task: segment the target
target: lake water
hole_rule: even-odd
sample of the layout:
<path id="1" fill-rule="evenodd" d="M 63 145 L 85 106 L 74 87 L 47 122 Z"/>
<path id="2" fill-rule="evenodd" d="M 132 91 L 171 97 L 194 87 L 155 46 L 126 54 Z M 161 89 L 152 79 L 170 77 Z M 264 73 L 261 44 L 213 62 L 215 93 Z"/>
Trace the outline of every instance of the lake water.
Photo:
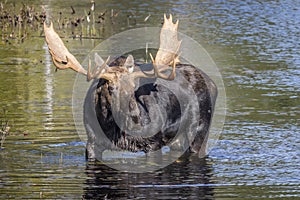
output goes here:
<path id="1" fill-rule="evenodd" d="M 148 26 L 161 26 L 163 13 L 173 13 L 175 19 L 180 19 L 179 30 L 199 42 L 209 53 L 219 68 L 223 78 L 227 96 L 227 114 L 223 132 L 217 144 L 205 159 L 199 159 L 194 156 L 180 159 L 171 165 L 152 173 L 134 174 L 116 171 L 105 166 L 85 163 L 85 148 L 77 133 L 72 116 L 72 91 L 76 74 L 70 70 L 56 72 L 49 56 L 47 47 L 39 29 L 27 29 L 27 36 L 23 41 L 3 37 L 3 32 L 12 32 L 2 28 L 2 38 L 0 46 L 0 120 L 9 120 L 11 130 L 0 152 L 0 199 L 14 198 L 105 199 L 267 199 L 300 199 L 300 134 L 299 116 L 300 68 L 300 4 L 299 0 L 273 1 L 248 0 L 244 1 L 172 1 L 164 3 L 157 1 L 147 1 L 141 2 L 133 0 L 129 2 L 109 1 L 96 2 L 95 11 L 96 15 L 107 10 L 104 22 L 95 24 L 95 36 L 78 39 L 70 37 L 83 31 L 85 36 L 90 36 L 92 27 L 88 28 L 86 23 L 73 29 L 67 28 L 57 31 L 62 35 L 69 49 L 81 62 L 92 49 L 103 40 L 121 31 Z M 75 2 L 67 0 L 63 1 L 42 1 L 46 10 L 56 21 L 61 11 L 61 19 L 83 15 L 90 9 L 90 1 Z M 36 10 L 41 10 L 39 1 L 30 1 L 30 5 L 34 5 Z M 77 12 L 72 16 L 70 5 Z M 13 6 L 9 0 L 4 7 Z M 110 18 L 112 11 L 117 17 Z M 143 20 L 150 15 L 147 21 Z"/>

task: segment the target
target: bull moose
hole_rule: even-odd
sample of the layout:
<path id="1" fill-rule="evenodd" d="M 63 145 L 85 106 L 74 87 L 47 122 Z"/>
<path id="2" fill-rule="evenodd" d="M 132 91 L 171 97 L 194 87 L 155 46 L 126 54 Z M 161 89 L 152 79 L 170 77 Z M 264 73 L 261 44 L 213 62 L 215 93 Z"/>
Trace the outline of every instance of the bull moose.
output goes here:
<path id="1" fill-rule="evenodd" d="M 53 28 L 53 24 L 48 25 L 44 23 L 45 38 L 54 64 L 58 69 L 70 68 L 86 76 L 88 81 L 93 80 L 85 99 L 84 108 L 84 122 L 88 138 L 87 145 L 87 158 L 96 159 L 104 151 L 107 146 L 133 152 L 142 151 L 146 153 L 155 151 L 169 144 L 176 148 L 182 148 L 185 144 L 189 147 L 185 150 L 196 153 L 200 156 L 204 156 L 207 142 L 217 94 L 217 88 L 215 84 L 203 71 L 192 65 L 180 63 L 180 49 L 181 43 L 178 39 L 178 20 L 173 23 L 171 14 L 168 19 L 164 14 L 164 21 L 160 35 L 160 45 L 155 58 L 150 54 L 152 63 L 143 65 L 136 64 L 132 55 L 121 56 L 111 61 L 109 57 L 105 62 L 96 54 L 98 62 L 92 71 L 90 62 L 86 71 L 68 50 Z M 192 90 L 194 94 L 193 99 L 187 91 Z M 184 98 L 184 103 L 180 100 Z"/>

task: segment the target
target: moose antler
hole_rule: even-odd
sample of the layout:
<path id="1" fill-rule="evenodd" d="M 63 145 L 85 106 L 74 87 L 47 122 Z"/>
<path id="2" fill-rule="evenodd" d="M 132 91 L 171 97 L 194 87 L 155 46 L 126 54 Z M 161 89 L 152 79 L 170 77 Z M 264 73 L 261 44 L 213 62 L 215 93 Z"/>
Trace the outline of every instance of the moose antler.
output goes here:
<path id="1" fill-rule="evenodd" d="M 48 45 L 49 51 L 52 57 L 53 62 L 58 69 L 63 69 L 70 68 L 76 71 L 85 75 L 87 74 L 86 70 L 82 67 L 75 57 L 71 54 L 65 46 L 63 42 L 56 32 L 54 31 L 53 27 L 53 23 L 51 22 L 49 28 L 47 25 L 45 20 L 44 25 L 44 29 L 46 41 Z"/>
<path id="2" fill-rule="evenodd" d="M 179 62 L 179 58 L 178 53 L 181 43 L 181 41 L 178 41 L 177 30 L 179 21 L 177 20 L 175 24 L 172 21 L 172 17 L 171 13 L 168 20 L 165 14 L 164 15 L 164 22 L 160 35 L 160 46 L 155 58 L 155 63 L 158 65 L 171 65 L 173 62 L 177 63 Z"/>
<path id="3" fill-rule="evenodd" d="M 101 72 L 103 75 L 103 71 L 104 72 L 106 67 L 108 67 L 107 63 L 109 62 L 110 58 L 109 56 L 105 62 L 104 62 L 100 56 L 96 53 L 95 54 L 95 59 L 96 67 L 91 74 L 91 60 L 89 59 L 88 69 L 87 76 L 87 80 L 89 81 L 96 78 L 100 78 Z"/>
<path id="4" fill-rule="evenodd" d="M 164 23 L 160 35 L 160 46 L 155 58 L 154 60 L 151 54 L 150 55 L 153 65 L 153 70 L 145 72 L 141 71 L 133 71 L 134 69 L 133 65 L 134 65 L 133 57 L 131 56 L 128 57 L 128 64 L 120 67 L 108 67 L 109 58 L 104 62 L 98 54 L 95 54 L 95 59 L 97 67 L 91 73 L 91 62 L 89 59 L 88 72 L 83 68 L 77 60 L 68 50 L 65 46 L 63 42 L 56 32 L 54 31 L 52 21 L 48 27 L 44 21 L 44 29 L 46 41 L 48 45 L 49 51 L 51 54 L 54 65 L 59 69 L 71 68 L 74 70 L 87 76 L 87 80 L 89 81 L 93 79 L 103 78 L 113 82 L 117 82 L 121 74 L 125 73 L 129 75 L 130 79 L 133 80 L 140 77 L 149 78 L 160 78 L 168 80 L 173 80 L 176 75 L 175 68 L 176 70 L 176 65 L 179 61 L 179 53 L 178 53 L 181 43 L 177 38 L 178 20 L 174 24 L 172 21 L 172 15 L 170 15 L 168 19 L 164 14 Z M 169 66 L 172 66 L 172 72 L 168 75 L 162 73 L 169 69 Z"/>
<path id="5" fill-rule="evenodd" d="M 164 79 L 168 80 L 172 80 L 175 78 L 176 74 L 175 72 L 176 64 L 180 62 L 178 52 L 182 41 L 178 41 L 177 31 L 179 22 L 177 19 L 176 23 L 173 23 L 172 19 L 172 15 L 170 14 L 169 18 L 166 17 L 166 14 L 164 14 L 164 22 L 160 35 L 160 46 L 155 58 L 155 60 L 150 52 L 150 56 L 153 64 L 153 70 L 149 73 L 141 72 L 141 71 L 133 73 L 134 78 L 142 77 L 147 78 L 155 78 L 155 77 Z M 162 73 L 165 71 L 169 68 L 170 65 L 172 65 L 172 71 L 170 75 L 168 76 Z"/>

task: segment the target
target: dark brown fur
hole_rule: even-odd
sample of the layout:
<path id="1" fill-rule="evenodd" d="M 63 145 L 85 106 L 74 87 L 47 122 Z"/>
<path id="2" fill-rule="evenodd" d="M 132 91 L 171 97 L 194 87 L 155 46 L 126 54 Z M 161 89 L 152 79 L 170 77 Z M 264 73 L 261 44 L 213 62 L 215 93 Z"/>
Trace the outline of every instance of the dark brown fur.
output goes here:
<path id="1" fill-rule="evenodd" d="M 92 103 L 90 98 L 86 98 L 85 106 L 85 113 L 92 108 L 86 109 L 86 106 L 93 107 L 97 120 L 93 122 L 98 124 L 105 135 L 99 133 L 99 129 L 92 126 L 88 131 L 88 157 L 93 157 L 96 153 L 94 148 L 100 148 L 100 152 L 104 150 L 107 142 L 118 148 L 135 152 L 140 151 L 148 152 L 157 150 L 166 145 L 175 137 L 179 129 L 181 123 L 188 123 L 194 120 L 198 121 L 196 130 L 190 130 L 195 132 L 194 140 L 190 142 L 190 151 L 195 152 L 199 152 L 206 144 L 211 120 L 217 92 L 215 84 L 209 78 L 205 73 L 191 65 L 183 64 L 177 64 L 176 69 L 176 79 L 170 82 L 179 90 L 183 83 L 188 81 L 198 99 L 199 111 L 200 116 L 198 116 L 194 119 L 184 119 L 184 112 L 194 112 L 186 110 L 180 104 L 176 96 L 167 88 L 163 85 L 159 83 L 158 79 L 143 85 L 136 89 L 130 96 L 129 109 L 139 109 L 139 115 L 130 114 L 127 119 L 142 127 L 150 123 L 149 112 L 153 103 L 153 98 L 167 114 L 167 119 L 157 133 L 153 133 L 152 137 L 135 136 L 131 135 L 125 131 L 122 131 L 115 121 L 112 112 L 112 95 L 115 89 L 107 80 L 99 79 L 90 90 L 94 95 L 94 100 Z M 110 64 L 114 66 L 123 64 L 125 58 L 121 57 Z M 104 135 L 108 139 L 105 141 L 98 141 L 97 138 L 101 139 Z M 90 120 L 85 114 L 85 123 L 90 124 Z M 183 98 L 189 98 L 188 96 Z"/>

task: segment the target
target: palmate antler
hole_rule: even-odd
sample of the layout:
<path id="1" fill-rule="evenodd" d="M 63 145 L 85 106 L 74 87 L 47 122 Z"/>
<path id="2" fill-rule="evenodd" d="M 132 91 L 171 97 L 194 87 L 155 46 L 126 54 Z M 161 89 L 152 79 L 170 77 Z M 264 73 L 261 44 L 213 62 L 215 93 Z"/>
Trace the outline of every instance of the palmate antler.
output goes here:
<path id="1" fill-rule="evenodd" d="M 136 72 L 132 75 L 136 78 L 140 77 L 149 78 L 153 78 L 155 77 L 164 79 L 168 80 L 172 80 L 175 78 L 176 74 L 175 72 L 176 64 L 180 62 L 179 59 L 179 54 L 178 52 L 182 41 L 178 41 L 178 32 L 177 34 L 178 25 L 179 21 L 177 20 L 175 24 L 172 21 L 172 17 L 171 13 L 169 18 L 168 19 L 164 13 L 164 22 L 160 35 L 160 46 L 155 58 L 154 60 L 153 57 L 151 53 L 150 52 L 150 57 L 152 61 L 154 70 L 150 74 L 141 72 Z M 162 73 L 168 69 L 171 64 L 172 66 L 172 71 L 170 75 L 168 76 Z"/>
<path id="2" fill-rule="evenodd" d="M 178 52 L 182 41 L 178 41 L 177 30 L 179 21 L 177 20 L 175 24 L 172 21 L 172 17 L 171 13 L 169 19 L 167 18 L 165 14 L 164 15 L 164 22 L 160 35 L 160 45 L 159 49 L 155 58 L 155 63 L 158 65 L 170 65 L 173 63 L 178 63 L 179 61 L 179 57 Z"/>
<path id="3" fill-rule="evenodd" d="M 65 69 L 70 68 L 76 71 L 85 75 L 87 74 L 86 70 L 82 67 L 75 57 L 70 53 L 59 36 L 54 30 L 53 27 L 53 23 L 51 22 L 49 28 L 46 24 L 46 22 L 44 22 L 44 26 L 45 38 L 48 45 L 49 51 L 52 57 L 52 60 L 55 66 L 59 69 Z"/>
<path id="4" fill-rule="evenodd" d="M 176 65 L 179 61 L 179 57 L 178 53 L 181 43 L 177 38 L 178 20 L 174 24 L 172 21 L 172 15 L 168 18 L 164 14 L 164 23 L 160 35 L 160 46 L 155 58 L 154 60 L 151 54 L 150 55 L 153 65 L 153 70 L 145 72 L 128 70 L 125 66 L 112 67 L 108 67 L 107 64 L 109 61 L 109 57 L 105 62 L 100 58 L 97 66 L 92 73 L 90 68 L 91 62 L 89 62 L 88 72 L 84 69 L 76 59 L 68 50 L 63 43 L 61 39 L 58 35 L 53 28 L 52 22 L 49 27 L 44 22 L 44 29 L 46 41 L 48 45 L 49 51 L 51 54 L 54 65 L 59 69 L 63 69 L 70 68 L 74 70 L 87 76 L 87 80 L 103 78 L 113 82 L 117 82 L 121 74 L 125 73 L 130 75 L 130 78 L 134 79 L 143 77 L 146 78 L 160 78 L 168 80 L 173 80 L 176 75 L 175 71 Z M 162 73 L 169 69 L 169 66 L 172 66 L 172 72 L 168 75 Z M 132 55 L 129 59 L 133 61 Z"/>

